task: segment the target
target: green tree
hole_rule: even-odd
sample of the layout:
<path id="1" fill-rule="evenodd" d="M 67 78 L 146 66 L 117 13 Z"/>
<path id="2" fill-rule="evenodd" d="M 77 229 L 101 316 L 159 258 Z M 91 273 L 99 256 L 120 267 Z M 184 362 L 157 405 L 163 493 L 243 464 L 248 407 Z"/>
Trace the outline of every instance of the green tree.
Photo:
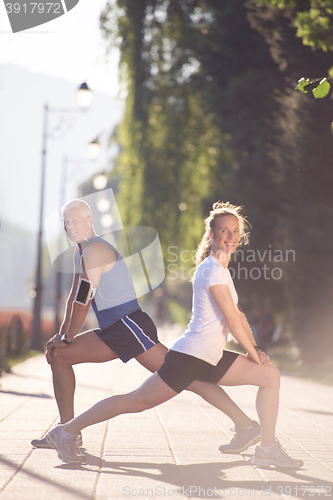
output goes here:
<path id="1" fill-rule="evenodd" d="M 172 1 L 146 1 L 145 6 L 131 11 L 132 2 L 117 1 L 118 10 L 110 3 L 101 18 L 105 37 L 119 40 L 122 56 L 123 73 L 127 82 L 128 93 L 126 114 L 118 133 L 122 149 L 118 164 L 123 176 L 120 198 L 128 208 L 133 196 L 132 210 L 127 208 L 128 218 L 152 223 L 163 230 L 169 227 L 168 237 L 179 243 L 178 235 L 184 235 L 184 228 L 191 228 L 192 239 L 185 242 L 197 241 L 202 228 L 202 213 L 207 213 L 213 201 L 231 196 L 236 197 L 236 201 L 249 204 L 252 218 L 261 211 L 254 191 L 263 186 L 260 204 L 267 214 L 274 193 L 270 171 L 272 167 L 267 148 L 269 133 L 268 123 L 277 104 L 271 98 L 272 88 L 280 86 L 279 74 L 260 35 L 251 28 L 246 17 L 247 12 L 242 1 L 222 2 L 214 0 Z M 178 206 L 185 204 L 188 208 L 180 214 Z"/>
<path id="2" fill-rule="evenodd" d="M 224 136 L 214 122 L 214 116 L 207 107 L 202 90 L 206 81 L 200 63 L 195 57 L 193 41 L 198 35 L 203 36 L 197 25 L 195 12 L 202 12 L 198 5 L 203 2 L 194 2 L 185 10 L 186 2 L 142 1 L 133 9 L 133 2 L 117 1 L 117 8 L 110 3 L 101 18 L 105 36 L 120 40 L 122 73 L 128 89 L 126 112 L 118 131 L 117 139 L 122 146 L 116 167 L 122 178 L 118 200 L 126 215 L 126 223 L 157 226 L 165 249 L 170 244 L 191 248 L 198 243 L 202 230 L 202 203 L 214 188 L 214 180 L 218 177 L 221 185 L 227 184 L 231 153 L 228 147 L 229 135 Z M 219 168 L 222 163 L 226 165 L 225 171 L 220 176 Z"/>
<path id="3" fill-rule="evenodd" d="M 319 49 L 323 50 L 324 52 L 333 50 L 333 0 L 259 0 L 255 3 L 260 6 L 276 8 L 285 13 L 292 19 L 293 25 L 296 29 L 296 36 L 302 38 L 303 44 Z"/>
<path id="4" fill-rule="evenodd" d="M 256 3 L 252 0 L 246 4 L 250 7 L 249 18 L 251 23 L 264 37 L 269 47 L 273 58 L 285 77 L 286 87 L 278 96 L 279 106 L 273 125 L 275 132 L 271 147 L 272 156 L 276 164 L 274 175 L 278 196 L 279 223 L 275 233 L 282 247 L 294 249 L 296 254 L 296 262 L 285 266 L 285 290 L 292 307 L 295 334 L 304 357 L 314 362 L 319 360 L 332 352 L 333 345 L 332 328 L 332 273 L 329 271 L 332 267 L 333 244 L 332 201 L 333 178 L 332 165 L 333 144 L 331 130 L 331 123 L 333 108 L 331 100 L 315 101 L 312 93 L 302 94 L 293 90 L 299 76 L 303 74 L 318 76 L 327 74 L 331 63 L 330 57 L 322 50 L 313 50 L 306 41 L 301 39 L 296 29 L 298 14 L 306 9 L 309 13 L 315 2 L 276 2 L 264 0 Z"/>
<path id="5" fill-rule="evenodd" d="M 164 249 L 171 245 L 193 249 L 197 245 L 203 230 L 202 217 L 208 214 L 212 202 L 222 199 L 245 205 L 252 228 L 252 248 L 262 253 L 270 247 L 296 251 L 296 262 L 283 262 L 283 280 L 242 280 L 239 284 L 242 300 L 248 301 L 248 307 L 267 299 L 274 310 L 285 309 L 293 316 L 295 333 L 304 352 L 320 355 L 332 346 L 330 331 L 331 273 L 326 272 L 332 257 L 331 225 L 332 155 L 332 139 L 330 130 L 331 102 L 315 102 L 312 93 L 302 94 L 294 89 L 301 74 L 315 78 L 327 75 L 331 62 L 326 53 L 316 46 L 305 45 L 297 32 L 298 13 L 311 9 L 315 2 L 276 2 L 248 0 L 137 0 L 119 0 L 108 4 L 100 20 L 105 37 L 111 44 L 118 43 L 121 51 L 121 73 L 127 92 L 126 112 L 118 130 L 116 139 L 121 148 L 117 163 L 117 172 L 121 177 L 118 199 L 127 224 L 145 224 L 158 228 Z"/>

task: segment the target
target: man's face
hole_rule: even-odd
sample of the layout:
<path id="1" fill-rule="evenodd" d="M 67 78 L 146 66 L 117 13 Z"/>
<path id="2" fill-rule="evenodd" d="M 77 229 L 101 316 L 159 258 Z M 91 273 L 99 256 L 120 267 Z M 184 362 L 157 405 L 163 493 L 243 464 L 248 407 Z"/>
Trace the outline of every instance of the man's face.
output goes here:
<path id="1" fill-rule="evenodd" d="M 64 226 L 68 236 L 70 240 L 76 243 L 82 242 L 85 238 L 88 239 L 88 236 L 91 231 L 92 227 L 92 217 L 83 215 L 78 207 L 74 207 L 67 210 L 64 214 Z"/>

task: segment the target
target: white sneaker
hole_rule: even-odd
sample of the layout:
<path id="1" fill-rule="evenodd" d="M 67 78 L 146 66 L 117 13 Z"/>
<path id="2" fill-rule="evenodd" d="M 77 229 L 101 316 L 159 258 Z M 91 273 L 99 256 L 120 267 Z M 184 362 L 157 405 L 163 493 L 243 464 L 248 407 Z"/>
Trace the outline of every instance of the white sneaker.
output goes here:
<path id="1" fill-rule="evenodd" d="M 234 436 L 231 440 L 229 444 L 222 445 L 218 448 L 222 453 L 235 454 L 241 453 L 253 445 L 260 441 L 260 426 L 258 422 L 254 421 L 252 427 L 248 429 L 238 424 L 235 425 L 235 428 L 229 429 L 235 432 Z"/>
<path id="2" fill-rule="evenodd" d="M 77 453 L 76 444 L 77 438 L 77 434 L 72 434 L 68 436 L 68 432 L 65 436 L 65 432 L 62 425 L 59 425 L 53 429 L 45 436 L 46 440 L 51 446 L 57 450 L 59 459 L 67 463 L 82 463 L 86 458 L 82 455 Z"/>
<path id="3" fill-rule="evenodd" d="M 303 461 L 291 458 L 286 452 L 281 445 L 277 439 L 275 443 L 269 450 L 265 450 L 261 447 L 257 446 L 251 463 L 255 466 L 269 466 L 273 465 L 277 467 L 282 467 L 287 468 L 298 469 L 303 466 Z"/>
<path id="4" fill-rule="evenodd" d="M 53 445 L 52 447 L 47 441 L 45 436 L 44 438 L 39 439 L 35 439 L 31 441 L 32 446 L 36 447 L 34 448 L 47 449 L 53 449 Z M 78 448 L 83 446 L 83 441 L 81 431 L 80 431 L 77 436 L 76 447 L 78 447 Z"/>

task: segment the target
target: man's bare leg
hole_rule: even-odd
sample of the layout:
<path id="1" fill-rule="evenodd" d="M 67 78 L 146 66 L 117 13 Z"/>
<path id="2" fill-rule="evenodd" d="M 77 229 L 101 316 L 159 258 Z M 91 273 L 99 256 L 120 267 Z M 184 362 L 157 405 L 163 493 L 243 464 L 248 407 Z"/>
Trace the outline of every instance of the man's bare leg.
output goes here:
<path id="1" fill-rule="evenodd" d="M 118 357 L 93 331 L 88 331 L 77 336 L 71 345 L 59 350 L 58 356 L 53 356 L 51 365 L 53 374 L 54 391 L 59 410 L 61 424 L 74 418 L 74 405 L 75 377 L 72 365 L 88 362 L 104 362 L 112 360 Z M 252 421 L 233 401 L 222 388 L 216 385 L 195 381 L 187 389 L 199 395 L 210 404 L 224 413 L 236 424 L 248 427 L 252 425 Z M 168 349 L 163 344 L 159 343 L 147 351 L 141 354 L 136 358 L 139 363 L 153 373 L 158 370 L 164 361 L 165 355 Z"/>
<path id="2" fill-rule="evenodd" d="M 72 366 L 77 364 L 91 362 L 99 363 L 113 360 L 119 358 L 96 334 L 93 330 L 91 330 L 76 336 L 72 344 L 65 348 L 61 348 L 56 356 L 52 352 L 52 361 L 51 365 L 53 377 L 54 392 L 58 407 L 61 423 L 65 423 L 74 418 L 75 375 Z"/>

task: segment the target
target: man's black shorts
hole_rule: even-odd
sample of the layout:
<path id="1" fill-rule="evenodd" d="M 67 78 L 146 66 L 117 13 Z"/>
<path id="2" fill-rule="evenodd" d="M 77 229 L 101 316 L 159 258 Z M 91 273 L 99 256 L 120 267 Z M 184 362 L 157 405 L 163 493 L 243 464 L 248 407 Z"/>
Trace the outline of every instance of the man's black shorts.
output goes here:
<path id="1" fill-rule="evenodd" d="M 158 375 L 170 388 L 179 393 L 190 385 L 194 380 L 215 384 L 224 376 L 239 354 L 232 351 L 223 351 L 223 356 L 216 366 L 210 364 L 203 360 L 187 354 L 171 350 L 167 352 L 163 365 L 157 371 Z"/>
<path id="2" fill-rule="evenodd" d="M 131 359 L 136 357 L 149 349 L 159 343 L 156 327 L 150 316 L 139 309 L 122 318 L 103 330 L 99 329 L 94 330 L 98 337 L 106 343 L 118 356 L 125 363 Z"/>

